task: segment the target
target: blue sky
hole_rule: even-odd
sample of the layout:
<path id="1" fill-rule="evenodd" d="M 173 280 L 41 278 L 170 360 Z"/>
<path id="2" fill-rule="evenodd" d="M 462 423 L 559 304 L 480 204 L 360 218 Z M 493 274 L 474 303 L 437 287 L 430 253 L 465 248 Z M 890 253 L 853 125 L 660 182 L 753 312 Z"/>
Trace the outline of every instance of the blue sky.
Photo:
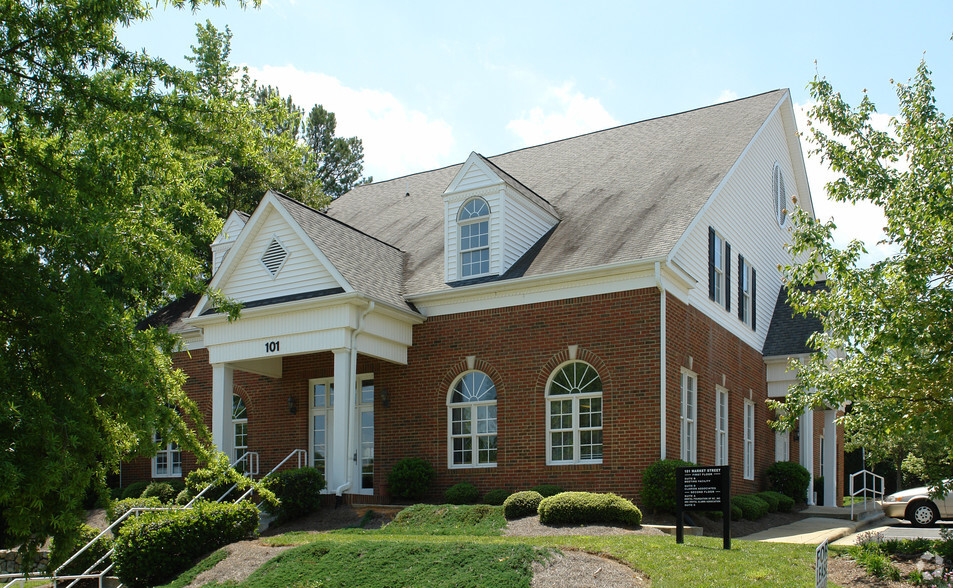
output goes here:
<path id="1" fill-rule="evenodd" d="M 137 23 L 119 34 L 124 43 L 181 65 L 195 40 L 195 23 L 206 21 L 232 30 L 232 62 L 247 65 L 254 79 L 277 86 L 306 109 L 317 102 L 337 113 L 339 134 L 360 136 L 364 141 L 366 171 L 379 180 L 463 161 L 471 150 L 488 156 L 538 143 L 781 88 L 790 88 L 796 106 L 810 102 L 806 86 L 816 72 L 826 77 L 854 104 L 866 88 L 882 113 L 895 113 L 897 101 L 889 80 L 907 81 L 926 52 L 941 109 L 950 112 L 953 2 L 861 2 L 573 2 L 343 2 L 266 0 L 259 9 L 240 10 L 236 5 L 193 12 L 159 7 L 150 21 Z M 807 161 L 818 217 L 834 216 L 846 237 L 861 237 L 871 246 L 881 222 L 873 210 L 851 210 L 824 201 L 821 185 L 828 176 L 817 162 Z"/>

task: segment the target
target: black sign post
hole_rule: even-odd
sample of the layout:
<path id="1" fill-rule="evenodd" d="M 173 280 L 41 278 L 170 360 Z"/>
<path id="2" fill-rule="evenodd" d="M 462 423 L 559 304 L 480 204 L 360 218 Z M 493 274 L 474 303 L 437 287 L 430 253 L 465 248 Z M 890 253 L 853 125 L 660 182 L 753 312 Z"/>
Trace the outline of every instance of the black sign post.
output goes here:
<path id="1" fill-rule="evenodd" d="M 730 494 L 730 466 L 714 466 L 712 467 L 676 467 L 676 540 L 679 544 L 684 542 L 684 512 L 688 510 L 721 511 L 723 522 L 723 549 L 731 549 L 730 523 L 731 517 Z"/>

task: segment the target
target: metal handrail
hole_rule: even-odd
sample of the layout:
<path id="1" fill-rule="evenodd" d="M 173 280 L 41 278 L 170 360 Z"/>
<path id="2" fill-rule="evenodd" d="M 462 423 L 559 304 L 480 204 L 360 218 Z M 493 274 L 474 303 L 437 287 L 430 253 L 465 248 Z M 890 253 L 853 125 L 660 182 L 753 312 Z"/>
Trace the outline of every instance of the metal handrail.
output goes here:
<path id="1" fill-rule="evenodd" d="M 238 464 L 245 460 L 251 462 L 253 458 L 257 470 L 258 456 L 258 452 L 247 452 L 234 461 L 229 467 L 233 468 Z M 223 476 L 219 476 L 184 506 L 187 508 L 191 508 L 193 504 L 217 483 Z M 228 491 L 215 501 L 220 503 L 235 486 L 234 484 Z M 254 454 L 254 458 L 250 457 Z"/>
<path id="2" fill-rule="evenodd" d="M 864 512 L 869 509 L 868 490 L 871 494 L 871 496 L 876 502 L 878 494 L 883 499 L 885 486 L 884 478 L 868 470 L 865 469 L 850 475 L 851 516 L 851 520 L 854 520 L 854 515 L 855 497 L 859 494 L 863 493 L 865 507 Z M 855 481 L 858 476 L 863 476 L 863 483 L 862 487 L 855 490 Z M 868 487 L 868 479 L 872 482 L 871 487 Z M 877 487 L 879 481 L 879 491 Z"/>
<path id="3" fill-rule="evenodd" d="M 302 468 L 302 463 L 307 464 L 307 451 L 303 449 L 295 449 L 287 456 L 266 474 L 260 478 L 259 482 L 269 477 L 290 459 L 296 455 L 298 458 L 298 468 Z M 249 488 L 245 493 L 236 500 L 236 502 L 240 502 L 250 495 L 254 490 L 254 488 Z"/>

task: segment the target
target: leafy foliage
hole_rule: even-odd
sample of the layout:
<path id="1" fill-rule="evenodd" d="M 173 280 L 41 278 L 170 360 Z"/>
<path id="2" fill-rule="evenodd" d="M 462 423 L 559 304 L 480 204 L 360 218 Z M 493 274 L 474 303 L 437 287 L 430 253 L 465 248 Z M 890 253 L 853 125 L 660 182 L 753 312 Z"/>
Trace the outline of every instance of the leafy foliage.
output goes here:
<path id="1" fill-rule="evenodd" d="M 89 543 L 99 535 L 101 531 L 86 524 L 82 524 L 73 537 L 75 538 L 65 543 L 60 540 L 54 540 L 51 546 L 50 557 L 50 570 L 56 570 L 78 551 L 82 547 Z M 81 554 L 60 572 L 60 575 L 81 574 L 106 554 L 112 547 L 112 539 L 108 535 L 99 539 L 88 549 Z"/>
<path id="2" fill-rule="evenodd" d="M 797 502 L 803 503 L 807 501 L 807 489 L 810 483 L 810 473 L 802 465 L 792 462 L 776 462 L 766 469 L 766 476 L 772 489 L 791 498 Z"/>
<path id="3" fill-rule="evenodd" d="M 503 503 L 504 517 L 508 520 L 529 516 L 534 516 L 537 514 L 539 505 L 544 497 L 537 491 L 532 490 L 517 492 L 509 496 Z"/>
<path id="4" fill-rule="evenodd" d="M 308 467 L 280 471 L 265 479 L 263 483 L 265 487 L 272 491 L 278 500 L 278 506 L 265 505 L 267 511 L 277 516 L 276 522 L 280 524 L 306 515 L 319 509 L 322 502 L 321 490 L 325 489 L 326 483 L 322 472 L 315 468 Z"/>
<path id="5" fill-rule="evenodd" d="M 693 463 L 680 460 L 669 459 L 657 461 L 648 467 L 643 474 L 642 488 L 640 496 L 644 507 L 654 514 L 661 512 L 674 513 L 676 505 L 676 468 L 693 466 Z"/>
<path id="6" fill-rule="evenodd" d="M 551 496 L 558 494 L 564 491 L 563 488 L 557 485 L 549 484 L 543 484 L 532 487 L 530 490 L 536 491 L 545 498 Z"/>
<path id="7" fill-rule="evenodd" d="M 582 492 L 564 492 L 544 499 L 540 502 L 538 510 L 540 521 L 545 524 L 614 523 L 637 527 L 641 522 L 642 512 L 630 501 L 611 493 L 605 494 Z"/>
<path id="8" fill-rule="evenodd" d="M 417 504 L 402 510 L 381 532 L 388 534 L 442 535 L 482 535 L 493 536 L 500 535 L 505 522 L 501 508 L 487 505 L 433 505 Z"/>
<path id="9" fill-rule="evenodd" d="M 405 458 L 395 464 L 388 476 L 388 488 L 393 495 L 413 500 L 420 498 L 427 492 L 434 474 L 433 468 L 429 462 L 420 458 Z"/>
<path id="10" fill-rule="evenodd" d="M 175 483 L 171 482 L 159 482 L 155 481 L 149 484 L 140 496 L 145 497 L 157 497 L 162 503 L 167 504 L 173 503 L 179 493 L 185 488 L 184 483 L 180 480 L 174 480 Z"/>
<path id="11" fill-rule="evenodd" d="M 448 488 L 444 494 L 445 503 L 458 505 L 467 504 L 473 504 L 477 502 L 479 498 L 479 490 L 473 485 L 466 482 L 462 482 Z"/>
<path id="12" fill-rule="evenodd" d="M 757 495 L 740 495 L 732 497 L 731 501 L 732 509 L 737 506 L 741 511 L 743 518 L 750 520 L 757 520 L 761 518 L 769 512 L 769 503 Z"/>
<path id="13" fill-rule="evenodd" d="M 795 504 L 794 499 L 784 494 L 774 491 L 764 491 L 757 493 L 757 496 L 769 503 L 769 507 L 772 508 L 771 512 L 777 511 L 782 512 L 790 512 Z M 772 500 L 777 503 L 776 507 L 771 507 Z"/>
<path id="14" fill-rule="evenodd" d="M 953 448 L 953 256 L 949 255 L 953 237 L 953 191 L 950 171 L 953 167 L 953 125 L 937 107 L 930 72 L 923 61 L 908 84 L 895 84 L 900 108 L 888 131 L 878 130 L 873 123 L 876 107 L 865 94 L 857 107 L 851 107 L 826 79 L 816 77 L 809 87 L 816 105 L 808 112 L 811 119 L 827 126 L 812 125 L 808 132 L 818 153 L 841 177 L 826 186 L 829 197 L 838 202 L 869 202 L 882 208 L 886 218 L 885 243 L 897 253 L 866 267 L 860 262 L 865 245 L 855 240 L 842 250 L 833 245 L 834 222 L 814 219 L 801 209 L 794 212 L 795 228 L 791 250 L 801 263 L 786 269 L 790 282 L 789 299 L 797 311 L 819 317 L 824 329 L 812 340 L 818 351 L 799 371 L 799 383 L 787 398 L 785 424 L 791 426 L 805 408 L 851 404 L 851 409 L 843 419 L 849 447 L 865 446 L 878 459 L 892 459 L 880 451 L 927 442 L 942 449 L 942 455 L 932 455 L 928 475 L 935 483 L 950 474 Z M 826 288 L 811 288 L 817 276 L 826 276 Z"/>
<path id="15" fill-rule="evenodd" d="M 186 569 L 199 557 L 213 550 L 257 533 L 259 514 L 257 508 L 249 502 L 235 503 L 212 503 L 200 501 L 193 508 L 143 514 L 136 520 L 123 526 L 116 541 L 114 558 L 116 574 L 122 582 L 131 586 L 151 586 L 169 581 Z"/>
<path id="16" fill-rule="evenodd" d="M 143 493 L 150 484 L 148 481 L 139 481 L 131 484 L 122 490 L 121 497 L 122 499 L 137 498 L 141 497 Z"/>
<path id="17" fill-rule="evenodd" d="M 114 523 L 122 517 L 126 513 L 134 508 L 159 508 L 164 506 L 161 500 L 157 497 L 140 497 L 136 498 L 128 498 L 113 502 L 106 507 L 106 517 L 110 524 Z M 134 518 L 134 515 L 130 515 L 123 524 Z"/>
<path id="18" fill-rule="evenodd" d="M 508 489 L 496 489 L 488 492 L 484 495 L 482 500 L 483 504 L 495 506 L 501 506 L 511 493 Z"/>

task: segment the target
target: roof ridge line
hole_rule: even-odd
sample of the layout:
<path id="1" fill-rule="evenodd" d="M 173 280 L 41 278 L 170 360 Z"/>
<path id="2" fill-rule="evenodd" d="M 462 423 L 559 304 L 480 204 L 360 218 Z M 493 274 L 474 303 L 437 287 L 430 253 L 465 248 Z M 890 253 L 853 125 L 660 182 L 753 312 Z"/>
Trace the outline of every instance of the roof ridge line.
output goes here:
<path id="1" fill-rule="evenodd" d="M 296 200 L 276 190 L 271 189 L 274 194 L 299 206 L 315 213 L 322 217 L 334 222 L 355 232 L 389 247 L 402 254 L 405 252 L 399 248 L 350 225 L 299 201 Z"/>

